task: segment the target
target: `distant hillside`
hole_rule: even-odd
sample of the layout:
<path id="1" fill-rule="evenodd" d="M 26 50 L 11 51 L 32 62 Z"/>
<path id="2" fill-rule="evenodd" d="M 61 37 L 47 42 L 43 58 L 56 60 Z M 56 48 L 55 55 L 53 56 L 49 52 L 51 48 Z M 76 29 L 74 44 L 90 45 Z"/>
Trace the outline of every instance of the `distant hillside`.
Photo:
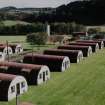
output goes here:
<path id="1" fill-rule="evenodd" d="M 0 8 L 0 11 L 7 11 L 12 10 L 16 10 L 18 8 L 11 6 L 6 7 Z"/>
<path id="2" fill-rule="evenodd" d="M 7 21 L 2 21 L 2 23 L 6 26 L 13 26 L 17 24 L 27 25 L 30 24 L 30 23 L 22 21 L 18 21 L 6 20 Z"/>
<path id="3" fill-rule="evenodd" d="M 56 9 L 56 8 L 47 7 L 45 8 L 18 8 L 11 6 L 8 7 L 0 8 L 0 12 L 4 12 L 3 11 L 7 13 L 18 13 L 16 12 L 20 13 L 24 13 L 22 12 L 27 13 L 51 13 L 57 10 Z"/>

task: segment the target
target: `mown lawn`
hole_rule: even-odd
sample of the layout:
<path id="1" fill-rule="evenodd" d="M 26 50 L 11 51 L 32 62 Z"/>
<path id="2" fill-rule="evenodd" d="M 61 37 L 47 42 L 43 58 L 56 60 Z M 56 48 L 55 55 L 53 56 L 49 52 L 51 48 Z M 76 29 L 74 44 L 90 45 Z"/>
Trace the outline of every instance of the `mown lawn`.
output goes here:
<path id="1" fill-rule="evenodd" d="M 0 36 L 0 43 L 6 43 L 7 40 L 9 43 L 21 43 L 25 49 L 32 49 L 33 48 L 35 50 L 43 50 L 50 47 L 51 48 L 55 45 L 39 45 L 41 46 L 35 45 L 30 45 L 30 44 L 26 42 L 26 36 L 20 36 L 22 35 L 18 36 L 11 36 L 7 35 L 9 36 Z"/>
<path id="2" fill-rule="evenodd" d="M 89 57 L 84 59 L 83 61 L 78 64 L 71 64 L 71 67 L 66 71 L 62 73 L 51 73 L 51 80 L 44 84 L 39 86 L 33 86 L 29 87 L 29 91 L 27 93 L 20 97 L 20 102 L 25 101 L 33 103 L 35 105 L 105 105 L 105 49 L 100 51 L 97 54 L 93 54 L 93 55 Z M 8 103 L 0 103 L 0 105 L 15 105 L 15 100 L 12 101 Z"/>
<path id="3" fill-rule="evenodd" d="M 18 21 L 8 20 L 4 20 L 6 21 L 2 21 L 5 26 L 13 26 L 17 24 L 27 25 L 30 24 L 30 23 L 22 21 Z"/>
<path id="4" fill-rule="evenodd" d="M 0 36 L 0 43 L 5 43 L 6 41 L 11 42 L 25 42 L 26 40 L 26 36 L 13 36 L 7 35 L 9 36 Z"/>

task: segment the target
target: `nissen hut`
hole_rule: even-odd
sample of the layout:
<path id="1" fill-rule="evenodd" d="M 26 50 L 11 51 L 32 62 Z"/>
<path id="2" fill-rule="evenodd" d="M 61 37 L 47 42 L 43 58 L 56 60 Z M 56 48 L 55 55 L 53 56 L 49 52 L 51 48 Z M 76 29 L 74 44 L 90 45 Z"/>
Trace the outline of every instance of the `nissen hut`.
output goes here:
<path id="1" fill-rule="evenodd" d="M 92 50 L 93 53 L 98 51 L 99 50 L 99 46 L 98 43 L 88 43 L 80 42 L 77 42 L 73 43 L 69 43 L 69 45 L 73 45 L 84 46 L 91 46 Z"/>
<path id="2" fill-rule="evenodd" d="M 70 60 L 71 63 L 76 63 L 80 62 L 83 58 L 83 54 L 81 50 L 70 50 L 56 49 L 47 49 L 49 50 L 44 50 L 44 52 L 42 53 L 52 55 L 64 56 L 68 56 Z"/>
<path id="3" fill-rule="evenodd" d="M 4 46 L 0 46 L 0 52 L 4 52 L 2 53 L 6 55 L 8 54 L 11 55 L 9 54 L 13 54 L 12 49 L 11 47 Z"/>
<path id="4" fill-rule="evenodd" d="M 25 77 L 29 85 L 38 85 L 43 83 L 44 82 L 45 82 L 50 79 L 50 71 L 48 67 L 43 65 L 38 65 L 28 64 L 24 64 L 12 62 L 0 62 L 1 72 L 4 67 L 6 72 L 6 73 L 18 75 L 21 75 Z"/>
<path id="5" fill-rule="evenodd" d="M 85 46 L 73 45 L 65 45 L 63 46 L 58 46 L 58 49 L 62 49 L 71 50 L 81 50 L 83 52 L 83 56 L 86 57 L 87 57 L 92 53 L 92 49 L 91 46 Z"/>
<path id="6" fill-rule="evenodd" d="M 0 46 L 4 46 L 7 47 L 5 46 L 11 47 L 13 53 L 22 53 L 23 52 L 23 48 L 21 44 L 7 44 L 9 45 L 4 44 L 0 44 Z"/>
<path id="7" fill-rule="evenodd" d="M 76 41 L 79 42 L 90 43 L 98 43 L 99 45 L 99 49 L 102 49 L 104 46 L 104 42 L 101 40 L 80 40 Z"/>
<path id="8" fill-rule="evenodd" d="M 27 92 L 28 88 L 27 82 L 26 81 L 24 77 L 23 76 L 19 76 L 8 74 L 0 73 L 0 101 L 9 101 L 15 98 L 17 96 L 15 95 L 20 95 L 26 92 Z"/>
<path id="9" fill-rule="evenodd" d="M 8 45 L 12 48 L 13 52 L 14 53 L 18 53 L 18 54 L 23 52 L 23 48 L 21 44 L 10 44 Z"/>
<path id="10" fill-rule="evenodd" d="M 55 72 L 60 72 L 65 71 L 69 66 L 70 68 L 70 62 L 69 57 L 65 56 L 60 56 L 50 55 L 36 54 L 27 54 L 29 55 L 25 55 L 23 61 L 25 63 L 35 64 L 46 65 L 50 68 L 50 71 Z"/>

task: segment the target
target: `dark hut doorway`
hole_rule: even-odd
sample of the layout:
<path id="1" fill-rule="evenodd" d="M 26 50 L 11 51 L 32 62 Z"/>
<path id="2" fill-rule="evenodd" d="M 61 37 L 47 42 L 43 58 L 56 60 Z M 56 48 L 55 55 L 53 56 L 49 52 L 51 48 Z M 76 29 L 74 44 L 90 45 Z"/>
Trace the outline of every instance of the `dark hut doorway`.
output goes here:
<path id="1" fill-rule="evenodd" d="M 18 52 L 21 52 L 21 47 L 18 47 Z"/>
<path id="2" fill-rule="evenodd" d="M 45 81 L 45 72 L 43 72 L 43 81 Z"/>
<path id="3" fill-rule="evenodd" d="M 17 95 L 21 94 L 20 93 L 20 84 L 19 82 L 16 86 L 17 90 Z"/>

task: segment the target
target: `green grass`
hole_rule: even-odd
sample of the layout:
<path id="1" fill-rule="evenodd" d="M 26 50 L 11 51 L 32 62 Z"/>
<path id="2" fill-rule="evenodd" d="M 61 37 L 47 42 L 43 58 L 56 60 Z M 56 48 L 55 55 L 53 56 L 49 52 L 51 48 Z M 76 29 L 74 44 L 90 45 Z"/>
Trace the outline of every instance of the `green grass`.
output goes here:
<path id="1" fill-rule="evenodd" d="M 0 43 L 5 43 L 7 39 L 8 42 L 25 42 L 26 38 L 26 36 L 11 36 L 7 35 L 9 36 L 0 36 Z"/>
<path id="2" fill-rule="evenodd" d="M 22 21 L 18 21 L 8 20 L 4 20 L 6 21 L 2 21 L 5 26 L 13 26 L 17 24 L 20 24 L 25 25 L 30 24 L 30 23 Z"/>
<path id="3" fill-rule="evenodd" d="M 23 101 L 31 102 L 35 105 L 105 105 L 105 49 L 100 51 L 96 54 L 93 54 L 93 55 L 87 58 L 86 58 L 78 64 L 71 64 L 71 67 L 66 71 L 62 73 L 51 73 L 51 80 L 50 80 L 46 83 L 39 86 L 33 86 L 29 87 L 29 91 L 27 93 L 20 97 L 20 101 L 22 102 Z M 15 105 L 15 100 L 12 101 L 7 103 L 0 103 L 0 105 Z"/>
<path id="4" fill-rule="evenodd" d="M 7 40 L 9 43 L 21 43 L 25 49 L 26 48 L 30 49 L 34 48 L 34 50 L 39 50 L 43 51 L 44 49 L 51 48 L 54 46 L 52 45 L 40 45 L 40 47 L 36 45 L 33 45 L 33 46 L 26 42 L 26 36 L 11 36 L 7 35 L 9 36 L 0 36 L 0 43 L 6 43 Z"/>

